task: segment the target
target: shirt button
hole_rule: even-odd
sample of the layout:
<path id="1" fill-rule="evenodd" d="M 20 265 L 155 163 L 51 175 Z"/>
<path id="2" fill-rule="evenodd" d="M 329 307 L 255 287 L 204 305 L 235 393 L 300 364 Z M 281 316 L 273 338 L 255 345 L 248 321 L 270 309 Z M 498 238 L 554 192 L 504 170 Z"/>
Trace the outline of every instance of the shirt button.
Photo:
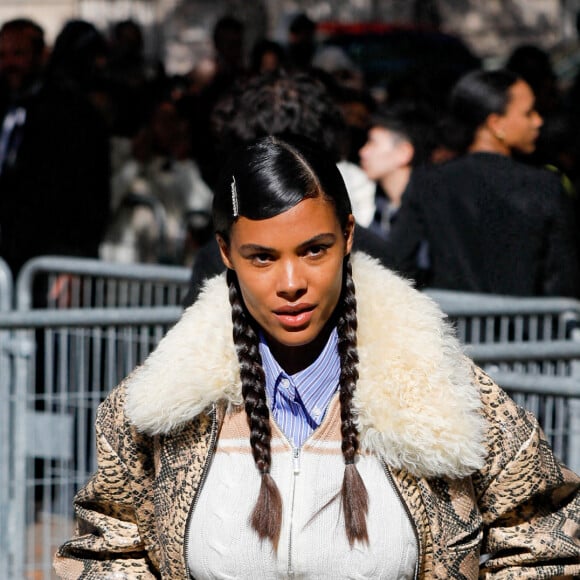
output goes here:
<path id="1" fill-rule="evenodd" d="M 281 386 L 286 389 L 288 389 L 290 385 L 290 381 L 286 378 L 283 378 L 280 382 Z"/>
<path id="2" fill-rule="evenodd" d="M 313 412 L 312 410 L 313 416 L 313 417 L 317 419 L 319 418 L 321 414 L 321 410 L 317 407 L 314 407 Z"/>

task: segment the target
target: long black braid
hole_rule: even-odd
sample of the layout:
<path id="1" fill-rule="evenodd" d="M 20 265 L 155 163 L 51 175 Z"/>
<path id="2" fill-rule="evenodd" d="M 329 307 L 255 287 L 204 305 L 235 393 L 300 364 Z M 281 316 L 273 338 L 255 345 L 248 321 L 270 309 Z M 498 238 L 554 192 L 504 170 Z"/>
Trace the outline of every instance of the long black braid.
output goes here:
<path id="1" fill-rule="evenodd" d="M 342 311 L 337 321 L 338 349 L 341 364 L 340 387 L 342 451 L 345 463 L 345 470 L 341 494 L 347 536 L 351 547 L 357 540 L 368 544 L 368 535 L 366 523 L 366 516 L 368 512 L 368 493 L 355 463 L 355 459 L 359 448 L 358 432 L 355 420 L 355 414 L 352 403 L 359 375 L 357 367 L 359 361 L 357 350 L 357 316 L 355 288 L 352 276 L 352 267 L 348 256 L 344 264 L 345 277 L 344 290 L 342 298 Z"/>
<path id="2" fill-rule="evenodd" d="M 269 420 L 269 412 L 265 390 L 265 379 L 259 347 L 259 336 L 249 322 L 240 297 L 234 273 L 230 270 L 228 274 L 229 297 L 232 309 L 233 336 L 240 365 L 240 375 L 245 408 L 251 433 L 250 440 L 253 457 L 257 468 L 261 475 L 261 486 L 259 496 L 251 516 L 251 524 L 262 540 L 268 538 L 276 550 L 279 540 L 282 515 L 282 500 L 278 489 L 270 474 L 271 460 L 271 430 Z"/>

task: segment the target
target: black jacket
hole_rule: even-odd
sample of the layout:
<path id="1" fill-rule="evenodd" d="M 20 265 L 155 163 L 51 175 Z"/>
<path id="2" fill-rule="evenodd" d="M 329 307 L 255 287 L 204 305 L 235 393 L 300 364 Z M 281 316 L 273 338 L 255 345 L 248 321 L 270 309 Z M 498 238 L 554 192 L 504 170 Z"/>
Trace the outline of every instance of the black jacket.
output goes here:
<path id="1" fill-rule="evenodd" d="M 27 259 L 44 254 L 54 254 L 96 257 L 109 211 L 110 172 L 108 135 L 104 120 L 84 96 L 46 83 L 37 91 L 16 102 L 9 102 L 0 86 L 0 123 L 11 106 L 19 106 L 26 110 L 26 121 L 19 134 L 17 152 L 11 162 L 4 165 L 0 174 L 0 255 L 9 265 L 15 275 Z"/>
<path id="2" fill-rule="evenodd" d="M 416 268 L 415 256 L 421 240 L 426 240 L 430 251 L 431 277 L 428 286 L 461 291 L 527 296 L 580 296 L 580 284 L 577 231 L 572 203 L 563 192 L 558 176 L 549 171 L 529 166 L 502 155 L 487 153 L 472 153 L 441 165 L 414 171 L 397 220 L 392 229 L 387 245 L 389 266 L 408 276 L 414 277 Z"/>

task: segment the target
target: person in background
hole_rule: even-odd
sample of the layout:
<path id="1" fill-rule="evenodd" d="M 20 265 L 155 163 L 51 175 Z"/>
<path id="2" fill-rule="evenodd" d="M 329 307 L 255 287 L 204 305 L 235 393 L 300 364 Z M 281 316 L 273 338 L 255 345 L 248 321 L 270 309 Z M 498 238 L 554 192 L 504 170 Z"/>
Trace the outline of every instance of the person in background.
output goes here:
<path id="1" fill-rule="evenodd" d="M 4 23 L 0 29 L 0 257 L 7 263 L 15 279 L 29 260 L 44 255 L 57 255 L 96 258 L 108 216 L 110 169 L 108 135 L 105 120 L 90 99 L 89 92 L 92 85 L 71 81 L 57 65 L 61 49 L 55 50 L 46 65 L 43 29 L 32 20 L 16 19 Z M 70 274 L 60 274 L 54 278 L 39 276 L 33 287 L 32 306 L 38 308 L 69 303 L 72 287 Z M 43 459 L 36 458 L 33 464 L 35 512 L 37 518 L 38 500 L 46 490 L 40 482 L 48 480 Z M 37 410 L 45 410 L 47 376 L 40 371 L 32 380 Z M 44 368 L 46 334 L 38 329 L 33 360 L 39 369 Z M 84 71 L 83 80 L 88 80 L 90 71 Z"/>
<path id="2" fill-rule="evenodd" d="M 57 36 L 46 67 L 46 81 L 60 90 L 75 94 L 88 101 L 101 117 L 107 134 L 113 134 L 117 131 L 116 120 L 116 94 L 111 80 L 109 62 L 109 48 L 106 37 L 90 22 L 78 19 L 67 21 Z M 143 94 L 140 103 L 146 100 Z M 141 104 L 135 104 L 134 109 L 138 108 Z"/>
<path id="3" fill-rule="evenodd" d="M 524 161 L 547 168 L 559 176 L 564 190 L 575 208 L 577 221 L 580 217 L 580 147 L 578 124 L 580 120 L 577 109 L 577 97 L 572 102 L 568 101 L 559 84 L 550 53 L 535 45 L 523 44 L 516 47 L 510 54 L 505 66 L 525 80 L 533 91 L 536 99 L 536 108 L 544 120 L 533 153 L 521 156 Z M 573 89 L 569 96 L 573 94 Z"/>
<path id="4" fill-rule="evenodd" d="M 317 50 L 316 33 L 316 23 L 304 13 L 299 13 L 293 17 L 288 28 L 287 51 L 290 70 L 306 72 L 312 67 L 312 60 Z"/>
<path id="5" fill-rule="evenodd" d="M 97 415 L 98 469 L 74 499 L 77 521 L 75 535 L 58 549 L 54 562 L 57 575 L 64 579 L 97 578 L 246 579 L 286 577 L 343 579 L 488 578 L 537 579 L 580 575 L 580 478 L 555 459 L 534 416 L 525 412 L 465 356 L 435 303 L 366 255 L 352 253 L 355 224 L 346 187 L 334 160 L 316 145 L 267 137 L 243 146 L 222 169 L 214 200 L 213 221 L 226 273 L 216 276 L 144 363 L 107 397 Z"/>
<path id="6" fill-rule="evenodd" d="M 213 32 L 213 41 L 217 68 L 215 82 L 221 85 L 228 86 L 246 72 L 244 58 L 245 26 L 240 20 L 232 16 L 223 16 L 216 23 Z"/>
<path id="7" fill-rule="evenodd" d="M 516 161 L 513 153 L 533 153 L 542 119 L 536 111 L 533 92 L 524 80 L 508 70 L 487 71 L 477 70 L 461 78 L 452 91 L 450 101 L 450 135 L 454 135 L 456 149 L 464 153 L 449 162 L 414 171 L 397 218 L 386 242 L 392 268 L 412 277 L 416 275 L 416 251 L 424 239 L 429 245 L 431 271 L 430 286 L 452 290 L 524 296 L 580 296 L 580 287 L 577 226 L 570 201 L 564 193 L 559 178 L 551 172 Z"/>
<path id="8" fill-rule="evenodd" d="M 112 135 L 133 138 L 147 122 L 155 106 L 163 96 L 169 82 L 162 62 L 146 57 L 142 27 L 136 22 L 130 19 L 116 22 L 112 25 L 109 37 L 109 56 L 107 69 L 108 85 L 112 103 Z"/>
<path id="9" fill-rule="evenodd" d="M 395 220 L 414 168 L 429 163 L 434 144 L 435 117 L 426 104 L 417 102 L 403 101 L 390 106 L 384 105 L 372 115 L 367 140 L 359 152 L 361 165 L 367 176 L 377 184 L 371 229 L 386 239 Z"/>
<path id="10" fill-rule="evenodd" d="M 368 178 L 376 182 L 376 188 L 373 206 L 368 210 L 374 214 L 368 228 L 384 239 L 388 238 L 392 225 L 396 220 L 413 171 L 417 167 L 430 163 L 432 153 L 435 146 L 435 115 L 425 102 L 402 101 L 391 105 L 384 105 L 372 115 L 367 141 L 360 150 L 360 163 Z M 428 284 L 430 271 L 428 243 L 424 239 L 417 249 L 416 259 L 417 267 L 415 278 L 418 288 Z"/>
<path id="11" fill-rule="evenodd" d="M 207 241 L 211 234 L 211 205 L 213 194 L 202 178 L 198 167 L 191 156 L 188 124 L 170 100 L 165 100 L 158 104 L 147 124 L 134 138 L 123 156 L 119 156 L 112 179 L 112 215 L 100 249 L 100 256 L 103 260 L 130 263 L 157 263 L 190 266 L 199 247 Z"/>
<path id="12" fill-rule="evenodd" d="M 510 53 L 505 65 L 506 69 L 511 71 L 528 83 L 535 96 L 536 109 L 544 120 L 559 111 L 562 105 L 562 96 L 558 87 L 557 77 L 549 53 L 540 47 L 529 44 L 523 44 L 518 46 Z"/>
<path id="13" fill-rule="evenodd" d="M 366 141 L 372 115 L 377 110 L 377 103 L 369 91 L 365 89 L 355 89 L 340 85 L 322 77 L 322 80 L 329 91 L 333 99 L 340 109 L 345 120 L 348 134 L 345 158 L 359 169 L 360 156 L 359 151 Z M 357 223 L 367 226 L 372 218 L 372 214 L 362 220 L 357 214 Z M 367 178 L 367 182 L 374 185 L 373 181 Z M 366 199 L 373 199 L 371 195 Z"/>
<path id="14" fill-rule="evenodd" d="M 85 94 L 90 101 L 93 91 L 98 90 L 101 84 L 108 75 L 108 64 L 109 50 L 106 39 L 102 33 L 90 22 L 83 20 L 68 20 L 57 36 L 47 64 L 47 75 L 53 83 L 65 88 Z"/>
<path id="15" fill-rule="evenodd" d="M 346 51 L 340 47 L 332 45 L 320 47 L 316 52 L 311 61 L 312 68 L 323 71 L 329 75 L 332 81 L 336 83 L 338 87 L 355 91 L 363 92 L 366 88 L 363 72 L 353 61 L 348 55 Z"/>
<path id="16" fill-rule="evenodd" d="M 204 180 L 211 187 L 215 181 L 220 163 L 219 155 L 215 148 L 211 132 L 210 119 L 214 108 L 221 98 L 227 94 L 237 82 L 247 78 L 248 72 L 245 61 L 245 26 L 242 21 L 232 16 L 223 16 L 218 19 L 214 26 L 212 35 L 214 52 L 214 69 L 202 88 L 196 93 L 190 93 L 183 96 L 176 104 L 181 115 L 187 118 L 190 126 L 192 155 L 199 167 Z"/>
<path id="17" fill-rule="evenodd" d="M 0 255 L 16 275 L 25 262 L 36 256 L 50 254 L 96 257 L 108 215 L 110 167 L 108 135 L 105 120 L 95 108 L 80 83 L 66 81 L 58 62 L 59 53 L 55 50 L 44 71 L 44 37 L 42 28 L 32 21 L 19 19 L 5 22 L 0 31 Z"/>
<path id="18" fill-rule="evenodd" d="M 249 73 L 253 75 L 270 74 L 282 71 L 286 69 L 286 53 L 282 45 L 274 41 L 267 39 L 260 39 L 253 46 L 250 57 L 250 66 Z"/>

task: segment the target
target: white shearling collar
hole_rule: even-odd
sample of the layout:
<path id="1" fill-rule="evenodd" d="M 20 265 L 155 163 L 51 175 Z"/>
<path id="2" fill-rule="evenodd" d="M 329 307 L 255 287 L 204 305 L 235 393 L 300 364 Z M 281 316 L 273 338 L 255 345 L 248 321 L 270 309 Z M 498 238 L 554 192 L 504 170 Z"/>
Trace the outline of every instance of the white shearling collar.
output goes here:
<path id="1" fill-rule="evenodd" d="M 416 476 L 429 477 L 441 476 L 464 477 L 482 466 L 484 455 L 484 422 L 479 412 L 481 405 L 478 388 L 474 385 L 470 364 L 443 319 L 443 314 L 431 299 L 410 287 L 409 283 L 384 268 L 364 254 L 354 254 L 352 260 L 358 307 L 358 327 L 359 379 L 355 397 L 362 447 L 381 455 L 390 466 L 405 469 Z M 242 400 L 237 357 L 233 343 L 231 315 L 225 276 L 221 275 L 209 281 L 196 303 L 186 310 L 177 324 L 171 329 L 144 363 L 127 380 L 127 415 L 136 428 L 151 435 L 171 432 L 192 419 L 213 403 L 241 404 Z"/>

